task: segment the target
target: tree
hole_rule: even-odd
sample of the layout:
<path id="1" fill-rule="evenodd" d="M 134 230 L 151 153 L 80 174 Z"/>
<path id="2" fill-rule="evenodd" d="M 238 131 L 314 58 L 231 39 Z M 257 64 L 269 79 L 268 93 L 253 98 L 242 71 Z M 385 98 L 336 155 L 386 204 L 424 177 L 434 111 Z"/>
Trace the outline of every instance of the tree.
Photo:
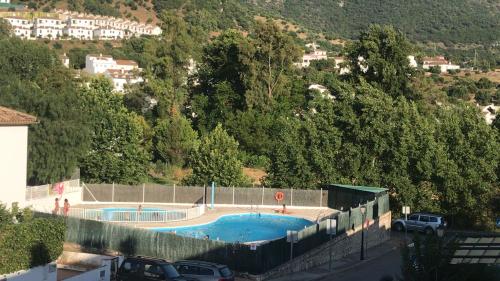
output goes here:
<path id="1" fill-rule="evenodd" d="M 198 137 L 197 132 L 192 129 L 189 121 L 183 117 L 178 115 L 173 117 L 165 119 L 159 121 L 155 128 L 154 144 L 157 157 L 164 162 L 174 165 L 182 166 L 190 153 L 198 148 Z"/>
<path id="2" fill-rule="evenodd" d="M 410 82 L 411 77 L 416 74 L 414 68 L 410 66 L 408 57 L 412 51 L 412 46 L 401 31 L 397 31 L 391 26 L 387 26 L 371 25 L 368 30 L 361 33 L 359 40 L 352 44 L 348 49 L 348 55 L 351 72 L 355 79 L 363 78 L 368 82 L 378 87 L 388 94 L 394 97 L 401 95 L 411 98 L 415 98 Z"/>
<path id="3" fill-rule="evenodd" d="M 194 172 L 184 181 L 188 184 L 208 184 L 213 181 L 220 186 L 239 186 L 244 185 L 246 181 L 242 172 L 242 165 L 238 157 L 238 142 L 225 131 L 219 123 L 212 132 L 202 138 L 199 147 L 192 154 L 189 162 Z"/>
<path id="4" fill-rule="evenodd" d="M 4 19 L 0 19 L 0 38 L 5 37 L 7 37 L 11 35 L 12 31 L 11 24 L 10 26 L 9 22 Z"/>
<path id="5" fill-rule="evenodd" d="M 81 97 L 84 101 L 84 112 L 92 126 L 91 149 L 83 158 L 81 168 L 82 177 L 89 182 L 101 182 L 138 183 L 146 178 L 150 156 L 147 150 L 145 121 L 134 113 L 130 112 L 124 107 L 122 97 L 113 93 L 112 85 L 107 79 L 97 78 L 90 82 L 89 86 L 82 89 Z"/>
<path id="6" fill-rule="evenodd" d="M 2 55 L 0 59 L 0 104 L 29 113 L 37 117 L 39 123 L 29 127 L 28 158 L 28 183 L 32 185 L 49 183 L 62 180 L 71 175 L 77 167 L 78 161 L 87 150 L 89 145 L 89 136 L 90 130 L 81 113 L 82 103 L 74 89 L 78 89 L 73 73 L 63 67 L 56 54 L 44 46 L 28 41 L 24 41 L 14 37 L 0 38 L 0 51 Z"/>

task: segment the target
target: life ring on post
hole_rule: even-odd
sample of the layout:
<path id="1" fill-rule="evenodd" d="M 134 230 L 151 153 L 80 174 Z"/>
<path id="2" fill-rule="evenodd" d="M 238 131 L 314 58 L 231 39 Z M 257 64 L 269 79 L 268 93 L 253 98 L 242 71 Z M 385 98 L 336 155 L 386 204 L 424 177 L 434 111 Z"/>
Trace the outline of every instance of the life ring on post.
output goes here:
<path id="1" fill-rule="evenodd" d="M 280 192 L 276 192 L 275 194 L 275 198 L 278 202 L 283 200 L 284 198 L 284 193 L 279 191 Z"/>

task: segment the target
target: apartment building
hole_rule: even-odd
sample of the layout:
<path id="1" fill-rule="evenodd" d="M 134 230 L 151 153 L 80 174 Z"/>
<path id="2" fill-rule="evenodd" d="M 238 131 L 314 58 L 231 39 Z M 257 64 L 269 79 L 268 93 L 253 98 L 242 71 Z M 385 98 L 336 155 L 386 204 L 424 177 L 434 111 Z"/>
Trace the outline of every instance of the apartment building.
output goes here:
<path id="1" fill-rule="evenodd" d="M 86 55 L 86 65 L 84 71 L 91 74 L 103 74 L 112 81 L 115 91 L 119 92 L 123 92 L 125 88 L 125 85 L 139 83 L 144 81 L 140 74 L 141 70 L 136 62 L 131 60 L 116 60 L 109 56 L 100 54 L 98 55 Z"/>
<path id="2" fill-rule="evenodd" d="M 45 17 L 43 18 L 36 18 L 34 21 L 32 36 L 36 38 L 40 38 L 57 39 L 61 38 L 63 35 L 63 29 L 65 25 L 63 21 L 58 18 Z"/>
<path id="3" fill-rule="evenodd" d="M 32 35 L 33 21 L 23 17 L 11 16 L 9 17 L 5 17 L 4 19 L 11 25 L 13 34 L 24 39 L 31 39 Z"/>

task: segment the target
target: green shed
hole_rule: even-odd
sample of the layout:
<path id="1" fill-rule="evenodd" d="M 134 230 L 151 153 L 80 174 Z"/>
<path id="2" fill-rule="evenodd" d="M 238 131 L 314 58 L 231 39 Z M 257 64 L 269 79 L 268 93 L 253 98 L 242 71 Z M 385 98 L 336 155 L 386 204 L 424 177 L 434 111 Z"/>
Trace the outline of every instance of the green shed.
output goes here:
<path id="1" fill-rule="evenodd" d="M 387 189 L 385 188 L 365 186 L 359 186 L 339 184 L 332 184 L 325 186 L 328 190 L 328 207 L 333 209 L 342 210 L 347 210 L 352 207 L 356 207 L 360 204 L 366 203 L 367 201 L 371 201 L 387 193 Z"/>

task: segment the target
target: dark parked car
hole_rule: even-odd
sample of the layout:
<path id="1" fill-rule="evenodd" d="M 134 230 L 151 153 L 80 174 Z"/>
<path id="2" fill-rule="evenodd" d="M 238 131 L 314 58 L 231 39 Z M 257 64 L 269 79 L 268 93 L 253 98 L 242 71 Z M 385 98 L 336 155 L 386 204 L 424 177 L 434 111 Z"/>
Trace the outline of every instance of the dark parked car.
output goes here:
<path id="1" fill-rule="evenodd" d="M 130 257 L 125 259 L 118 270 L 117 276 L 117 280 L 122 281 L 197 281 L 197 279 L 181 276 L 172 264 L 162 259 L 139 256 L 135 257 Z"/>
<path id="2" fill-rule="evenodd" d="M 199 261 L 185 260 L 173 263 L 178 272 L 184 276 L 193 277 L 201 281 L 234 281 L 235 277 L 233 272 L 225 265 L 218 264 L 209 262 Z"/>

